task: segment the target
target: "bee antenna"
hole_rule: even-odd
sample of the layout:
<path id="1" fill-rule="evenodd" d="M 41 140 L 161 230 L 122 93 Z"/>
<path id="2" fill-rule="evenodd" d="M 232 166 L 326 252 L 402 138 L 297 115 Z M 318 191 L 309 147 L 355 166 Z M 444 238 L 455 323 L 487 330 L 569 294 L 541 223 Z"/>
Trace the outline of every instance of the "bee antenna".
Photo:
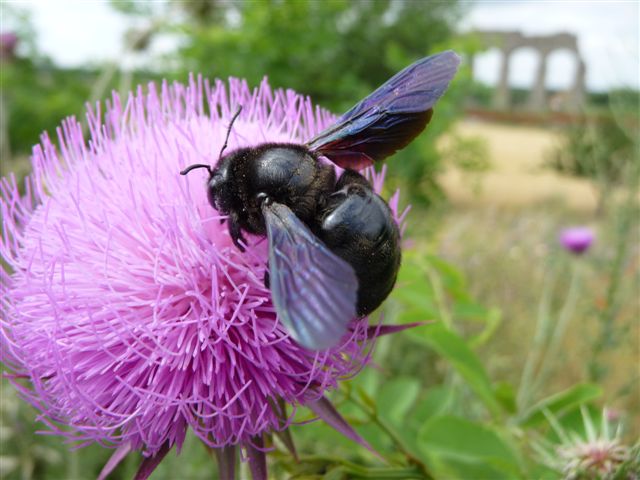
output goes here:
<path id="1" fill-rule="evenodd" d="M 180 172 L 181 175 L 185 175 L 189 173 L 191 171 L 195 169 L 202 168 L 206 168 L 209 172 L 210 175 L 212 175 L 212 167 L 206 164 L 193 164 Z"/>
<path id="2" fill-rule="evenodd" d="M 228 145 L 228 141 L 232 127 L 235 121 L 239 115 L 242 109 L 242 106 L 239 106 L 236 112 L 232 118 L 227 131 L 225 141 L 220 151 L 218 159 L 219 161 L 222 156 L 222 154 Z M 182 175 L 186 175 L 191 171 L 195 169 L 202 168 L 206 168 L 211 176 L 213 175 L 213 170 L 211 166 L 206 164 L 193 164 L 186 168 L 179 173 Z"/>
<path id="3" fill-rule="evenodd" d="M 235 121 L 241 112 L 242 110 L 242 106 L 240 105 L 231 120 L 228 128 L 226 136 L 225 141 L 220 151 L 218 159 L 222 158 L 222 154 L 226 148 L 228 144 L 228 141 L 232 127 Z"/>

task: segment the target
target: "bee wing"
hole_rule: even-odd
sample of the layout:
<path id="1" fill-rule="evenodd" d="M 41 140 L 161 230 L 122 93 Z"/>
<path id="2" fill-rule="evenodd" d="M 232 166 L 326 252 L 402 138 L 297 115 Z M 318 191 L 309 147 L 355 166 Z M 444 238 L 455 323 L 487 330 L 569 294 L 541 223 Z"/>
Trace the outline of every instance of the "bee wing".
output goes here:
<path id="1" fill-rule="evenodd" d="M 430 120 L 433 112 L 432 107 L 444 93 L 456 72 L 461 59 L 454 51 L 446 51 L 422 59 L 405 68 L 339 118 L 336 123 L 308 142 L 309 148 L 322 154 L 343 168 L 360 169 L 385 158 L 406 146 L 424 129 Z"/>
<path id="2" fill-rule="evenodd" d="M 282 204 L 265 202 L 262 209 L 266 224 L 269 244 L 269 281 L 273 300 L 279 319 L 297 342 L 308 349 L 317 350 L 328 348 L 336 344 L 346 332 L 349 322 L 356 317 L 356 308 L 358 283 L 356 275 L 350 264 L 330 251 L 289 208 Z"/>

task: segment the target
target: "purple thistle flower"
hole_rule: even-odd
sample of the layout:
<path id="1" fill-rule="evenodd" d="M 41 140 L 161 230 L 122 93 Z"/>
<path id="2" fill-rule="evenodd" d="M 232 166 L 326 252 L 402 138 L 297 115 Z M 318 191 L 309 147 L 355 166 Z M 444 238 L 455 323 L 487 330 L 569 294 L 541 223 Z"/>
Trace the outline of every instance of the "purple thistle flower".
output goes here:
<path id="1" fill-rule="evenodd" d="M 571 253 L 577 254 L 581 254 L 588 250 L 595 238 L 595 236 L 592 230 L 586 227 L 571 227 L 563 230 L 560 235 L 559 240 L 562 246 Z"/>
<path id="2" fill-rule="evenodd" d="M 13 32 L 5 32 L 0 34 L 0 60 L 12 60 L 15 56 L 15 50 L 18 43 L 18 36 Z"/>
<path id="3" fill-rule="evenodd" d="M 330 351 L 310 352 L 291 340 L 279 322 L 263 279 L 267 263 L 267 241 L 253 236 L 245 254 L 234 247 L 221 218 L 206 200 L 205 172 L 182 177 L 178 171 L 193 163 L 215 164 L 231 117 L 240 104 L 244 107 L 230 135 L 229 149 L 272 141 L 304 142 L 335 119 L 293 91 L 272 90 L 266 81 L 252 91 L 244 81 L 233 79 L 211 85 L 199 78 L 185 85 L 150 84 L 146 93 L 140 88 L 123 103 L 114 93 L 102 116 L 99 104 L 87 114 L 90 137 L 86 142 L 80 124 L 71 117 L 58 130 L 59 149 L 45 133 L 32 155 L 33 174 L 25 180 L 26 196 L 21 197 L 14 176 L 1 179 L 0 195 L 3 224 L 0 254 L 13 273 L 2 270 L 1 359 L 11 371 L 10 378 L 23 397 L 43 414 L 38 418 L 57 434 L 82 445 L 94 442 L 118 448 L 101 476 L 108 474 L 129 451 L 139 449 L 146 455 L 138 476 L 145 479 L 174 445 L 180 450 L 188 428 L 219 455 L 222 472 L 232 475 L 237 445 L 245 447 L 255 478 L 263 478 L 264 434 L 286 431 L 298 405 L 307 405 L 322 419 L 356 441 L 367 446 L 323 396 L 342 379 L 353 375 L 368 362 L 372 341 L 378 335 L 398 331 L 400 327 L 368 327 L 367 319 L 354 320 L 351 333 Z M 377 192 L 382 188 L 384 174 L 368 173 Z M 401 223 L 396 192 L 388 203 Z"/>

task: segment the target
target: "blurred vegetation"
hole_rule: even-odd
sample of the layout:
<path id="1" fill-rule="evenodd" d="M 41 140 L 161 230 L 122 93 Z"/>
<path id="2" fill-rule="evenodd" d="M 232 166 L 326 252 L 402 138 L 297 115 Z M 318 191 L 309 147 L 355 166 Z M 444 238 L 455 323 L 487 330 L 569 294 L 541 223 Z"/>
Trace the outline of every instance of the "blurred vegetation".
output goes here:
<path id="1" fill-rule="evenodd" d="M 37 50 L 35 42 L 37 35 L 27 12 L 12 4 L 2 4 L 3 28 L 12 27 L 12 31 L 18 36 L 17 50 L 11 58 L 3 59 L 0 70 L 0 79 L 3 115 L 0 121 L 2 132 L 2 167 L 12 171 L 18 170 L 22 174 L 28 173 L 24 159 L 39 140 L 41 134 L 46 131 L 52 139 L 56 139 L 56 129 L 64 118 L 71 116 L 83 118 L 86 102 L 104 100 L 112 90 L 120 90 L 122 77 L 110 76 L 106 79 L 104 72 L 110 68 L 98 65 L 79 68 L 61 68 Z M 153 72 L 137 71 L 134 79 L 142 83 L 162 78 Z"/>
<path id="2" fill-rule="evenodd" d="M 231 75 L 247 79 L 250 85 L 257 85 L 266 75 L 274 88 L 290 88 L 312 97 L 314 101 L 337 112 L 343 112 L 403 67 L 419 58 L 447 47 L 462 12 L 461 4 L 457 2 L 435 3 L 427 10 L 419 2 L 365 1 L 336 0 L 328 2 L 307 2 L 287 0 L 264 2 L 175 2 L 166 4 L 167 12 L 156 12 L 157 16 L 178 18 L 158 27 L 158 33 L 168 31 L 180 34 L 181 42 L 175 53 L 168 55 L 167 61 L 176 67 L 171 75 L 183 79 L 191 72 L 198 72 L 209 78 L 224 78 Z M 126 3 L 114 2 L 114 6 L 130 11 Z M 174 10 L 180 11 L 182 15 L 171 15 Z"/>
<path id="3" fill-rule="evenodd" d="M 554 153 L 549 162 L 551 167 L 562 173 L 592 180 L 598 190 L 600 210 L 604 209 L 615 187 L 625 185 L 634 188 L 633 181 L 637 179 L 637 169 L 640 132 L 640 99 L 639 92 L 630 90 L 615 90 L 609 93 L 610 107 L 605 112 L 595 116 L 582 116 L 573 124 L 567 127 L 565 133 L 566 140 Z"/>
<path id="4" fill-rule="evenodd" d="M 584 436 L 588 417 L 611 426 L 628 425 L 619 441 L 630 448 L 628 461 L 618 469 L 616 479 L 639 478 L 638 447 L 631 448 L 640 436 L 638 375 L 628 367 L 639 358 L 634 334 L 638 331 L 638 184 L 639 176 L 637 91 L 589 95 L 600 117 L 589 116 L 566 129 L 566 142 L 550 162 L 560 172 L 589 179 L 598 187 L 603 205 L 601 217 L 577 216 L 552 203 L 513 212 L 432 204 L 443 195 L 436 178 L 446 163 L 476 173 L 488 170 L 490 161 L 483 140 L 450 137 L 445 148 L 436 149 L 436 143 L 462 115 L 463 102 L 489 107 L 493 89 L 472 82 L 464 67 L 438 108 L 429 129 L 389 163 L 389 190 L 402 185 L 404 203 L 414 203 L 407 236 L 416 246 L 407 250 L 397 286 L 385 309 L 385 323 L 436 322 L 379 341 L 373 359 L 375 365 L 344 385 L 332 397 L 348 420 L 388 460 L 386 465 L 320 422 L 292 427 L 301 457 L 297 462 L 279 446 L 269 454 L 272 478 L 560 478 L 566 474 L 557 460 L 566 443 L 559 431 Z M 2 4 L 3 18 L 21 38 L 18 52 L 0 68 L 2 91 L 2 172 L 27 169 L 25 159 L 43 129 L 53 135 L 63 116 L 82 114 L 85 102 L 106 98 L 113 88 L 125 94 L 133 85 L 163 78 L 184 81 L 190 71 L 212 77 L 243 76 L 254 86 L 267 74 L 272 86 L 295 89 L 339 114 L 405 65 L 424 55 L 449 48 L 469 54 L 480 46 L 455 37 L 455 27 L 468 5 L 463 2 L 386 1 L 170 1 L 161 3 L 112 0 L 113 7 L 132 18 L 124 53 L 143 52 L 160 35 L 176 39 L 176 49 L 146 65 L 147 70 L 123 70 L 116 64 L 61 69 L 35 50 L 36 33 L 26 15 L 14 6 Z M 71 452 L 58 438 L 36 435 L 35 412 L 18 399 L 14 390 L 2 379 L 0 475 L 3 479 L 94 479 L 113 451 L 95 445 Z M 153 479 L 217 479 L 211 459 L 191 433 L 179 457 L 173 451 L 154 473 Z M 572 257 L 555 243 L 558 229 L 574 221 L 596 224 L 599 235 L 595 247 L 582 258 Z M 131 454 L 112 475 L 113 480 L 133 478 L 140 458 Z M 601 406 L 610 405 L 618 414 L 618 420 L 606 418 Z M 613 478 L 578 471 L 574 478 Z M 309 413 L 301 408 L 297 419 L 309 420 Z M 526 97 L 524 91 L 514 93 L 516 103 Z M 241 479 L 249 475 L 244 464 Z"/>
<path id="5" fill-rule="evenodd" d="M 61 119 L 71 115 L 80 114 L 84 108 L 84 103 L 89 97 L 92 83 L 96 73 L 79 69 L 58 69 L 48 62 L 35 62 L 27 58 L 18 58 L 0 70 L 0 80 L 3 86 L 3 97 L 10 122 L 8 122 L 8 132 L 11 152 L 15 154 L 26 154 L 38 140 L 40 133 L 44 130 L 53 131 L 60 123 Z M 65 89 L 59 86 L 66 85 Z"/>
<path id="6" fill-rule="evenodd" d="M 617 100 L 621 93 L 631 102 L 630 105 L 637 105 L 638 92 L 626 89 L 613 89 L 612 91 L 602 92 L 586 92 L 586 104 L 589 112 L 595 113 L 599 112 L 608 111 L 611 103 Z M 466 103 L 474 107 L 479 107 L 487 109 L 491 109 L 493 100 L 494 90 L 492 86 L 479 82 L 474 82 L 469 87 L 466 93 Z M 525 88 L 511 87 L 510 90 L 513 110 L 517 110 L 522 107 L 526 108 L 530 93 L 530 90 Z M 548 99 L 559 93 L 564 91 L 548 90 L 546 92 Z"/>

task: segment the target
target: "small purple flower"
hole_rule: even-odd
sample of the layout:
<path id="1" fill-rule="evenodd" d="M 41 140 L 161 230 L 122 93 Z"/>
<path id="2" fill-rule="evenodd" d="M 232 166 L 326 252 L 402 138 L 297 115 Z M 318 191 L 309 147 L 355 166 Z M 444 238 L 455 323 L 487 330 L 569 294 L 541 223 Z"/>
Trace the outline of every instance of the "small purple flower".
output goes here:
<path id="1" fill-rule="evenodd" d="M 582 254 L 590 247 L 593 242 L 595 237 L 593 231 L 586 227 L 574 227 L 572 228 L 568 228 L 562 231 L 559 238 L 560 242 L 565 249 L 575 254 Z"/>
<path id="2" fill-rule="evenodd" d="M 358 372 L 368 361 L 373 339 L 380 334 L 397 332 L 401 327 L 369 327 L 365 318 L 353 322 L 351 333 L 329 351 L 311 352 L 297 345 L 278 322 L 269 291 L 262 282 L 267 264 L 267 242 L 255 236 L 244 254 L 234 247 L 219 214 L 207 203 L 204 173 L 181 177 L 180 170 L 194 163 L 215 164 L 232 115 L 240 104 L 244 107 L 230 134 L 229 149 L 272 141 L 302 142 L 332 122 L 334 117 L 293 91 L 272 90 L 265 79 L 254 91 L 238 79 L 210 84 L 200 78 L 183 84 L 141 87 L 123 103 L 115 93 L 102 114 L 100 105 L 87 113 L 90 139 L 86 141 L 80 124 L 71 117 L 58 130 L 58 149 L 45 133 L 32 156 L 33 173 L 25 182 L 26 196 L 21 197 L 14 176 L 0 180 L 0 205 L 3 224 L 0 254 L 13 273 L 0 270 L 2 285 L 1 357 L 13 382 L 24 398 L 43 413 L 39 419 L 57 434 L 82 444 L 94 442 L 118 448 L 100 476 L 105 477 L 129 451 L 139 449 L 147 456 L 140 468 L 139 479 L 147 477 L 173 446 L 180 449 L 188 428 L 218 454 L 223 477 L 232 477 L 237 445 L 244 448 L 255 478 L 265 478 L 264 435 L 285 434 L 297 406 L 304 405 L 353 440 L 366 444 L 323 396 L 341 380 Z M 384 174 L 367 173 L 377 191 L 381 190 Z M 399 222 L 397 192 L 389 203 Z"/>
<path id="3" fill-rule="evenodd" d="M 15 49 L 17 45 L 18 41 L 18 37 L 15 33 L 11 32 L 5 32 L 0 34 L 0 60 L 10 60 L 14 58 L 15 54 Z"/>

